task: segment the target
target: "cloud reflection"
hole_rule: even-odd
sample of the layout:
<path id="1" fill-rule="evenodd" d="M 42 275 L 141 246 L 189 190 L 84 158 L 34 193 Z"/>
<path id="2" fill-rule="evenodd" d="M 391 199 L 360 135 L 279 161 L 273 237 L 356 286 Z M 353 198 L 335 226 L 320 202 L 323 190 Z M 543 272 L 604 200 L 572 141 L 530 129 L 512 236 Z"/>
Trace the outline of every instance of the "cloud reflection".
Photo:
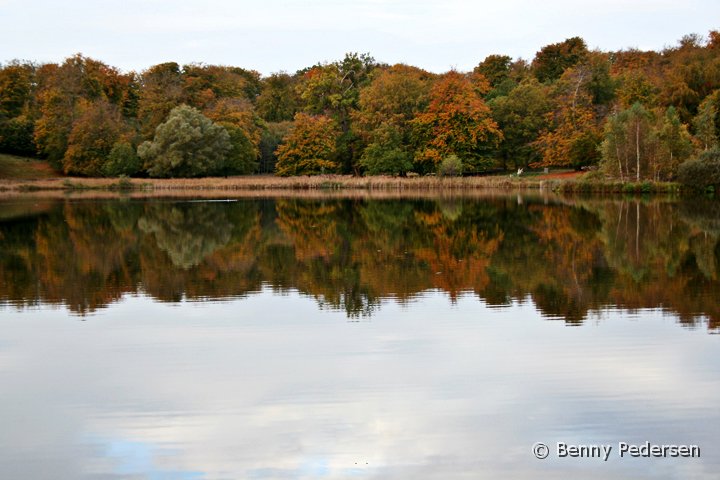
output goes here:
<path id="1" fill-rule="evenodd" d="M 215 303 L 187 303 L 178 308 L 141 296 L 125 298 L 86 322 L 71 321 L 64 311 L 4 312 L 1 358 L 17 359 L 0 368 L 0 405 L 0 478 L 422 478 L 526 478 L 577 475 L 587 478 L 713 478 L 720 462 L 712 448 L 718 417 L 715 400 L 720 394 L 720 355 L 714 335 L 678 328 L 676 321 L 653 311 L 639 311 L 632 322 L 624 310 L 604 310 L 605 320 L 570 329 L 546 320 L 531 303 L 514 302 L 504 309 L 492 309 L 472 295 L 461 295 L 452 309 L 447 294 L 429 293 L 410 305 L 389 302 L 370 322 L 348 322 L 343 312 L 318 310 L 315 301 L 292 291 L 280 298 L 268 289 L 244 299 Z M 704 447 L 701 460 L 664 460 L 662 464 L 611 460 L 606 466 L 578 460 L 540 462 L 531 457 L 530 446 L 537 441 L 615 442 L 644 441 L 697 443 Z M 33 472 L 34 463 L 55 459 L 60 477 Z"/>

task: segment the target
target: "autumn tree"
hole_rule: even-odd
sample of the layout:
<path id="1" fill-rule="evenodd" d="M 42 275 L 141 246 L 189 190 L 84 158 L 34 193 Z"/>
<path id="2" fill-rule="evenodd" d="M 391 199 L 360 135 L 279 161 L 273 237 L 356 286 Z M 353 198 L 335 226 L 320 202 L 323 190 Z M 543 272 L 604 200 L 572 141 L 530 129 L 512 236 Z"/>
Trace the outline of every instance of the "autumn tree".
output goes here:
<path id="1" fill-rule="evenodd" d="M 140 77 L 141 87 L 140 97 L 138 101 L 138 118 L 140 125 L 140 131 L 144 138 L 149 139 L 153 136 L 156 128 L 165 120 L 172 109 L 180 105 L 184 99 L 182 72 L 179 65 L 175 61 L 156 65 L 143 72 Z"/>
<path id="2" fill-rule="evenodd" d="M 657 88 L 650 81 L 644 73 L 638 70 L 632 70 L 623 74 L 620 79 L 620 84 L 617 93 L 620 104 L 622 108 L 629 108 L 638 103 L 648 106 L 652 106 L 656 105 L 657 95 Z"/>
<path id="3" fill-rule="evenodd" d="M 33 107 L 35 92 L 35 65 L 27 63 L 21 63 L 16 61 L 0 67 L 0 152 L 31 156 L 37 152 L 33 136 L 34 128 Z"/>
<path id="4" fill-rule="evenodd" d="M 579 37 L 572 37 L 561 42 L 545 46 L 537 53 L 532 63 L 532 69 L 537 79 L 541 82 L 553 81 L 559 79 L 565 70 L 585 60 L 588 54 L 588 49 L 583 39 Z"/>
<path id="5" fill-rule="evenodd" d="M 358 108 L 359 96 L 360 89 L 369 81 L 370 73 L 376 68 L 376 61 L 368 54 L 349 53 L 340 61 L 329 64 L 314 66 L 306 72 L 297 88 L 306 112 L 313 115 L 325 115 L 331 117 L 337 125 L 340 131 L 337 148 L 343 173 L 350 173 L 358 170 L 355 162 L 360 150 L 356 144 L 357 140 L 351 128 L 352 112 Z"/>
<path id="6" fill-rule="evenodd" d="M 296 90 L 297 79 L 289 74 L 283 72 L 279 72 L 262 79 L 262 90 L 257 100 L 257 114 L 267 122 L 274 122 L 291 121 L 294 117 L 300 107 L 300 100 Z"/>
<path id="7" fill-rule="evenodd" d="M 259 147 L 261 136 L 260 120 L 249 101 L 241 99 L 224 98 L 217 101 L 212 107 L 205 111 L 205 115 L 217 124 L 225 128 L 229 135 L 232 147 L 219 174 L 247 174 L 254 173 L 258 167 Z"/>
<path id="8" fill-rule="evenodd" d="M 12 118 L 22 115 L 27 108 L 28 104 L 32 101 L 33 85 L 35 78 L 35 68 L 32 64 L 15 61 L 0 67 L 0 115 L 7 118 Z"/>
<path id="9" fill-rule="evenodd" d="M 37 98 L 39 105 L 39 117 L 35 124 L 34 136 L 40 152 L 58 167 L 63 167 L 62 162 L 68 147 L 69 138 L 76 119 L 84 113 L 83 102 L 105 101 L 118 107 L 123 107 L 129 98 L 127 89 L 131 81 L 131 76 L 122 75 L 117 70 L 98 61 L 78 54 L 65 60 L 62 65 L 48 65 L 38 70 L 38 75 L 41 79 Z"/>
<path id="10" fill-rule="evenodd" d="M 592 97 L 587 88 L 587 84 L 592 77 L 591 72 L 584 66 L 578 66 L 567 70 L 555 85 L 553 98 L 554 108 L 547 116 L 550 127 L 540 135 L 536 143 L 542 155 L 541 161 L 535 163 L 531 166 L 555 166 L 572 167 L 578 169 L 583 166 L 596 163 L 599 159 L 598 147 L 602 137 L 596 121 L 595 110 L 592 104 Z"/>
<path id="11" fill-rule="evenodd" d="M 276 174 L 281 176 L 300 175 L 314 175 L 328 173 L 334 173 L 338 172 L 339 164 L 335 159 L 336 151 L 336 144 L 339 134 L 338 128 L 334 120 L 326 116 L 312 116 L 298 112 L 295 118 L 295 125 L 283 143 L 277 148 L 277 155 Z"/>
<path id="12" fill-rule="evenodd" d="M 173 108 L 165 122 L 158 126 L 153 140 L 144 142 L 138 149 L 138 155 L 144 162 L 147 171 L 151 177 L 196 177 L 210 175 L 222 170 L 232 146 L 228 132 L 221 126 L 217 125 L 194 108 L 184 105 Z"/>
<path id="13" fill-rule="evenodd" d="M 696 113 L 701 102 L 716 89 L 720 88 L 720 51 L 713 47 L 713 40 L 718 32 L 710 32 L 707 42 L 702 36 L 693 34 L 682 37 L 676 46 L 664 49 L 662 53 L 663 59 L 661 66 L 661 74 L 653 76 L 659 92 L 659 97 L 662 104 L 675 106 L 683 122 L 689 122 Z"/>
<path id="14" fill-rule="evenodd" d="M 130 129 L 125 125 L 117 107 L 104 100 L 100 99 L 93 102 L 82 100 L 77 107 L 78 116 L 74 123 L 68 139 L 68 146 L 62 161 L 63 171 L 67 174 L 90 176 L 102 176 L 103 166 L 117 141 L 127 140 L 130 135 Z"/>
<path id="15" fill-rule="evenodd" d="M 512 60 L 511 56 L 494 54 L 486 57 L 479 65 L 475 67 L 474 72 L 481 74 L 486 78 L 489 83 L 491 88 L 495 88 L 502 83 L 510 79 L 510 75 Z"/>
<path id="16" fill-rule="evenodd" d="M 491 164 L 488 152 L 503 138 L 498 126 L 491 116 L 490 110 L 481 97 L 481 93 L 488 90 L 489 86 L 486 81 L 473 84 L 468 77 L 452 70 L 436 81 L 431 90 L 428 108 L 410 121 L 421 146 L 414 157 L 419 170 L 433 173 L 442 159 L 455 153 L 463 162 L 463 170 L 467 172 L 480 172 Z"/>
<path id="17" fill-rule="evenodd" d="M 230 98 L 237 99 L 244 99 L 252 103 L 259 92 L 260 84 L 260 77 L 258 72 L 250 71 L 241 68 L 224 66 L 199 64 L 189 64 L 183 66 L 181 70 L 183 99 L 187 104 L 201 110 L 205 110 L 218 99 Z"/>
<path id="18" fill-rule="evenodd" d="M 383 70 L 378 70 L 370 83 L 360 91 L 359 109 L 353 117 L 357 132 L 367 145 L 360 159 L 360 164 L 369 174 L 400 174 L 411 170 L 414 152 L 411 120 L 426 107 L 431 80 L 431 74 L 417 68 L 399 64 Z"/>

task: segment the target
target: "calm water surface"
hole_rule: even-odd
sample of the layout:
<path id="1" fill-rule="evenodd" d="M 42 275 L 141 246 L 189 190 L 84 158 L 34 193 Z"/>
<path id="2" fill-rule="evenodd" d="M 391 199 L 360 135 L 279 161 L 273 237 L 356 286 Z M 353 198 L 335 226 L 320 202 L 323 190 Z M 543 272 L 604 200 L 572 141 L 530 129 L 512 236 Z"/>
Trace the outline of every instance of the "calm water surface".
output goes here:
<path id="1" fill-rule="evenodd" d="M 275 479 L 292 478 L 453 479 L 457 478 L 716 479 L 720 468 L 720 278 L 720 207 L 713 201 L 567 200 L 512 195 L 507 197 L 402 200 L 274 198 L 222 201 L 154 199 L 74 200 L 16 199 L 0 201 L 0 479 Z M 699 445 L 701 458 L 619 458 L 617 442 Z M 558 458 L 555 444 L 613 445 L 609 458 Z M 550 445 L 550 457 L 538 461 L 531 451 L 536 441 Z"/>

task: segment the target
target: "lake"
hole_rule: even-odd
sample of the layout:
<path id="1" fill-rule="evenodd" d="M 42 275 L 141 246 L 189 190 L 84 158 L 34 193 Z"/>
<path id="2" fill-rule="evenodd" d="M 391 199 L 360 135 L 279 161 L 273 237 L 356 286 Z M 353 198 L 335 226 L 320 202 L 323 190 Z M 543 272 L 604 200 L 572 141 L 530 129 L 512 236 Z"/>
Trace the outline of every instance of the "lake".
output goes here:
<path id="1" fill-rule="evenodd" d="M 266 198 L 77 198 L 19 197 L 0 199 L 0 479 L 533 479 L 537 478 L 716 479 L 720 468 L 720 204 L 713 200 L 561 198 L 545 195 L 510 194 L 489 196 L 400 198 L 293 196 Z M 678 447 L 659 456 L 632 456 L 631 446 L 647 453 L 664 445 Z M 682 456 L 681 446 L 697 446 L 699 455 Z M 605 458 L 597 458 L 602 446 L 611 447 Z"/>

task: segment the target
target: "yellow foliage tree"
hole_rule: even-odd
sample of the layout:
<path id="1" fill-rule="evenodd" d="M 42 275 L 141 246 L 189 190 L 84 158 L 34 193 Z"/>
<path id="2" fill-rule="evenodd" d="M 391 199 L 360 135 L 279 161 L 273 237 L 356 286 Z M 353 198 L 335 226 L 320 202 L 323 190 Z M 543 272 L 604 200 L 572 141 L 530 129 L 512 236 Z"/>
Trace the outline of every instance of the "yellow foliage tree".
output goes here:
<path id="1" fill-rule="evenodd" d="M 276 166 L 276 174 L 280 176 L 303 175 L 314 175 L 328 173 L 335 173 L 340 166 L 335 159 L 336 144 L 339 133 L 336 123 L 330 118 L 324 115 L 312 116 L 299 112 L 295 117 L 295 125 L 283 144 L 279 146 L 276 152 L 278 159 Z"/>

